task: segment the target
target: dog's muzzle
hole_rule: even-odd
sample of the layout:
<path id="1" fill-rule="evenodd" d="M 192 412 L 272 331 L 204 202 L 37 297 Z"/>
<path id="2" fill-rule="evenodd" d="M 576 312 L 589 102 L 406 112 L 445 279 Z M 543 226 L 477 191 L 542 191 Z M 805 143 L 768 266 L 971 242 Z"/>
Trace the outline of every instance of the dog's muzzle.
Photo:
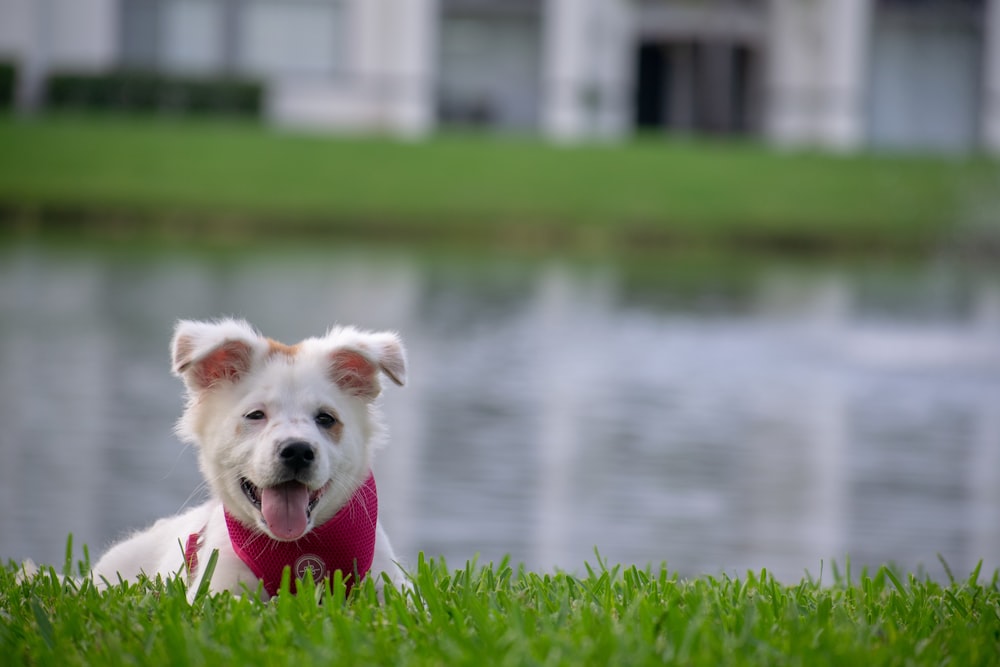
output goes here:
<path id="1" fill-rule="evenodd" d="M 274 486 L 262 488 L 255 485 L 248 478 L 241 478 L 241 489 L 249 501 L 261 514 L 268 528 L 277 539 L 286 540 L 295 540 L 307 532 L 312 511 L 330 486 L 330 482 L 311 492 L 304 483 L 292 480 Z"/>

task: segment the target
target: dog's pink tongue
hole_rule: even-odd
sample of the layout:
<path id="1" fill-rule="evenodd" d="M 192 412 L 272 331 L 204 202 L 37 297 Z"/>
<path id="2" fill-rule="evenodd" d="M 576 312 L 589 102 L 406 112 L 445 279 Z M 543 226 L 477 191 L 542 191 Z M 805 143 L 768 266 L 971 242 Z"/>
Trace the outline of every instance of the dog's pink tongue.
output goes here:
<path id="1" fill-rule="evenodd" d="M 277 486 L 261 489 L 261 511 L 270 530 L 277 537 L 288 540 L 295 540 L 302 536 L 306 530 L 308 519 L 307 512 L 309 501 L 309 488 L 300 482 L 290 481 Z"/>

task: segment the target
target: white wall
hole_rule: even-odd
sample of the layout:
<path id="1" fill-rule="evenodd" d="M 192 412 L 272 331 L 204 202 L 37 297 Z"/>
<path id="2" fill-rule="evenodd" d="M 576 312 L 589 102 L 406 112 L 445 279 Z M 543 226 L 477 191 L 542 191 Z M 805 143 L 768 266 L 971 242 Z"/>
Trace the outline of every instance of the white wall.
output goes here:
<path id="1" fill-rule="evenodd" d="M 39 6 L 52 5 L 50 28 L 51 62 L 53 66 L 75 66 L 87 68 L 99 68 L 111 65 L 116 56 L 119 4 L 118 0 L 33 0 Z"/>
<path id="2" fill-rule="evenodd" d="M 0 51 L 4 56 L 13 55 L 22 60 L 40 58 L 56 66 L 100 67 L 109 64 L 115 56 L 118 0 L 0 0 Z"/>
<path id="3" fill-rule="evenodd" d="M 20 67 L 19 104 L 23 107 L 32 107 L 37 103 L 40 92 L 40 84 L 46 72 L 52 68 L 96 69 L 110 65 L 116 57 L 118 0 L 0 0 L 0 53 L 4 57 L 14 56 Z"/>
<path id="4" fill-rule="evenodd" d="M 21 57 L 28 49 L 34 31 L 33 14 L 33 6 L 40 0 L 0 0 L 0 57 L 7 58 L 12 56 Z"/>

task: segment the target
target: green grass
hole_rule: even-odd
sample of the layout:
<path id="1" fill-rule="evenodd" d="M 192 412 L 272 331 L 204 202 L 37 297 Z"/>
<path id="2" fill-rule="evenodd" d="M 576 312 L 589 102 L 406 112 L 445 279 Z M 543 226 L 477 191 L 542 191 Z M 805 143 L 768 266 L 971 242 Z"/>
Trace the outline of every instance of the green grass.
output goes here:
<path id="1" fill-rule="evenodd" d="M 968 579 L 943 585 L 883 568 L 855 577 L 835 571 L 829 583 L 806 579 L 795 585 L 780 584 L 765 571 L 734 578 L 724 576 L 681 579 L 664 568 L 588 567 L 586 575 L 540 574 L 500 564 L 449 570 L 444 563 L 419 559 L 412 591 L 402 592 L 389 587 L 380 603 L 369 581 L 346 596 L 341 579 L 319 588 L 306 581 L 297 596 L 284 594 L 265 604 L 251 596 L 202 595 L 189 605 L 180 581 L 146 581 L 99 592 L 89 583 L 65 583 L 50 569 L 20 583 L 13 564 L 0 570 L 0 647 L 5 665 L 327 665 L 659 665 L 1000 665 L 1000 592 L 997 575 L 982 583 L 977 569 Z"/>
<path id="2" fill-rule="evenodd" d="M 970 227 L 993 234 L 1000 226 L 990 212 L 1000 197 L 1000 165 L 989 160 L 777 152 L 750 145 L 646 140 L 611 146 L 559 147 L 525 139 L 449 136 L 409 143 L 377 138 L 351 138 L 279 132 L 248 124 L 69 117 L 24 121 L 0 117 L 0 208 L 13 218 L 80 215 L 103 224 L 160 230 L 209 221 L 229 235 L 293 224 L 299 233 L 331 228 L 373 234 L 440 235 L 600 244 L 724 243 L 924 247 L 950 241 Z"/>

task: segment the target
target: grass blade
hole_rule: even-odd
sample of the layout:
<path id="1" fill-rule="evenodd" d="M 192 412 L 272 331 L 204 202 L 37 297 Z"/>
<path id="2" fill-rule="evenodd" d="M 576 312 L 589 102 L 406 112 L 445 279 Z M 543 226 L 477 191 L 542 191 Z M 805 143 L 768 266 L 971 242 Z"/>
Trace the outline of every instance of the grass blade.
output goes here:
<path id="1" fill-rule="evenodd" d="M 955 585 L 956 579 L 950 567 L 945 559 L 941 553 L 937 553 L 937 557 L 943 568 L 950 583 L 953 587 Z"/>
<path id="2" fill-rule="evenodd" d="M 40 635 L 45 643 L 50 649 L 54 649 L 55 645 L 55 636 L 53 626 L 49 617 L 37 599 L 31 599 L 31 607 Z"/>
<path id="3" fill-rule="evenodd" d="M 195 596 L 195 600 L 200 600 L 208 594 L 212 578 L 218 561 L 219 555 L 219 550 L 214 548 L 206 564 L 202 578 Z"/>

